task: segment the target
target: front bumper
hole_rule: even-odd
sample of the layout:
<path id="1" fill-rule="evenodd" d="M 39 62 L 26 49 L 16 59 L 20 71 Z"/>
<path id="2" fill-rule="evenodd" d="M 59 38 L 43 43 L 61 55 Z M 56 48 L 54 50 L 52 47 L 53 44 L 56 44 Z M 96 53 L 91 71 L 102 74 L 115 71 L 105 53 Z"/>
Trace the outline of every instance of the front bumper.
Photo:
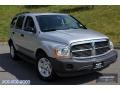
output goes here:
<path id="1" fill-rule="evenodd" d="M 115 62 L 117 59 L 117 52 L 114 50 L 104 55 L 98 57 L 83 59 L 73 59 L 57 60 L 53 60 L 52 58 L 51 62 L 52 61 L 53 68 L 57 75 L 62 76 L 74 76 L 84 74 L 89 73 L 93 71 L 96 71 L 101 70 L 107 67 L 111 64 Z M 101 68 L 95 69 L 94 66 L 96 63 L 102 63 L 102 67 Z"/>

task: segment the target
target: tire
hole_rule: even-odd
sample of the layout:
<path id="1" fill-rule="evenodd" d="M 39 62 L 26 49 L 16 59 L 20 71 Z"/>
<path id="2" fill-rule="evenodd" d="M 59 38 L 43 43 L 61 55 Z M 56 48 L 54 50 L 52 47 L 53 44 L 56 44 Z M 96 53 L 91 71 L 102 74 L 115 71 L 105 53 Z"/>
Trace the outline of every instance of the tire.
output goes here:
<path id="1" fill-rule="evenodd" d="M 37 61 L 37 66 L 36 64 L 37 68 L 37 72 L 40 79 L 48 81 L 51 81 L 55 79 L 56 75 L 53 69 L 52 64 L 50 60 L 51 59 L 46 56 L 39 56 L 38 60 Z"/>
<path id="2" fill-rule="evenodd" d="M 17 57 L 16 51 L 13 44 L 11 44 L 10 47 L 10 58 L 11 56 L 12 60 L 17 61 L 18 59 L 18 55 Z"/>

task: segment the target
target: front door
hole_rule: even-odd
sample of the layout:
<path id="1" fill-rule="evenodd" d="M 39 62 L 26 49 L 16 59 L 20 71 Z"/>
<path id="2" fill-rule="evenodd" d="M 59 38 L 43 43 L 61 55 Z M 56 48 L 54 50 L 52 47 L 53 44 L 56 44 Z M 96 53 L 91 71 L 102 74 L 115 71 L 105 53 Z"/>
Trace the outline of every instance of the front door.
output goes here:
<path id="1" fill-rule="evenodd" d="M 24 48 L 23 46 L 24 52 L 25 54 L 30 56 L 33 57 L 35 57 L 33 55 L 35 50 L 36 50 L 37 41 L 36 28 L 33 18 L 31 16 L 27 16 L 25 22 L 24 28 L 23 33 L 24 31 L 24 37 L 23 44 Z"/>

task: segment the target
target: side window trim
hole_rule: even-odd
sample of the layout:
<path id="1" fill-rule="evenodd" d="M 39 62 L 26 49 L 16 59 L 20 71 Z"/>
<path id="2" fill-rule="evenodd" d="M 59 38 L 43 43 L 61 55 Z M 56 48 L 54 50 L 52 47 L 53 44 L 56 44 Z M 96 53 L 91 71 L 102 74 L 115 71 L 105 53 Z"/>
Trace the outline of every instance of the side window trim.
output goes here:
<path id="1" fill-rule="evenodd" d="M 25 19 L 25 15 L 19 15 L 18 17 L 17 15 L 17 20 L 14 28 L 16 29 L 20 29 L 23 30 L 23 27 Z M 16 27 L 19 17 L 20 17 L 23 16 L 24 18 L 22 25 L 22 27 L 20 28 L 16 28 Z"/>
<path id="2" fill-rule="evenodd" d="M 16 22 L 14 26 L 14 28 L 16 28 L 16 24 L 18 20 L 18 16 L 16 16 L 17 18 Z"/>
<path id="3" fill-rule="evenodd" d="M 24 19 L 22 27 L 22 30 L 24 30 L 25 23 L 27 18 L 27 16 L 25 16 Z"/>

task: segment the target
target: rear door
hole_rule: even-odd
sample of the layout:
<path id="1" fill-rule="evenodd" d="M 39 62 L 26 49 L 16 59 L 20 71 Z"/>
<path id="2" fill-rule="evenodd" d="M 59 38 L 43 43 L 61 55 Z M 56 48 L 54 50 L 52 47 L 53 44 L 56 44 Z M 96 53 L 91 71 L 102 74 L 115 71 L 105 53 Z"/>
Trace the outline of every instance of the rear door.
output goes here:
<path id="1" fill-rule="evenodd" d="M 11 22 L 10 27 L 10 37 L 13 41 L 14 43 L 15 40 L 14 36 L 15 38 L 15 26 L 17 19 L 17 17 L 14 17 Z"/>
<path id="2" fill-rule="evenodd" d="M 23 47 L 22 43 L 24 38 L 22 37 L 24 37 L 23 32 L 23 25 L 25 17 L 26 16 L 23 15 L 19 16 L 16 22 L 16 24 L 12 33 L 14 34 L 14 39 L 13 40 L 17 50 L 21 51 L 21 47 Z"/>

